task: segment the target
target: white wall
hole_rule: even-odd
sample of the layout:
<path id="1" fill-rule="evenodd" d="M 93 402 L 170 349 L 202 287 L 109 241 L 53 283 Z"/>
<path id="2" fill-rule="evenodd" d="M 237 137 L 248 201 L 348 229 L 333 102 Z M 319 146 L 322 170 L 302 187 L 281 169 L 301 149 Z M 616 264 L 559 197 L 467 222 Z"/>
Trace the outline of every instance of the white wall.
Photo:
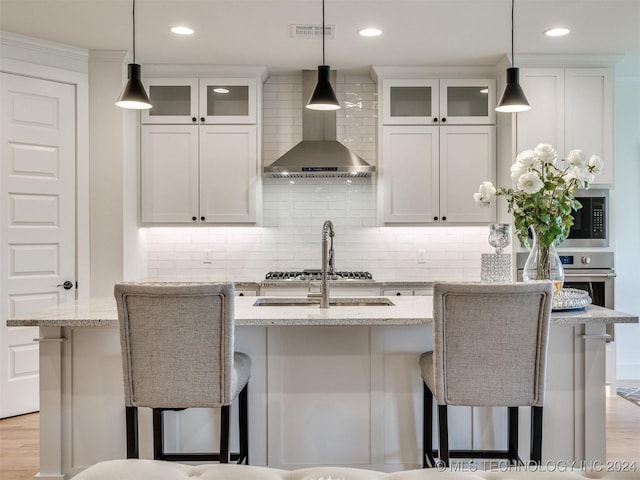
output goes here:
<path id="1" fill-rule="evenodd" d="M 614 136 L 615 158 L 615 219 L 616 257 L 615 262 L 617 274 L 615 289 L 615 306 L 617 310 L 640 315 L 640 298 L 638 289 L 640 285 L 640 54 L 625 57 L 616 68 L 614 120 L 615 124 Z M 624 380 L 640 380 L 640 324 L 629 325 L 619 324 L 616 328 L 617 360 L 617 378 Z"/>
<path id="2" fill-rule="evenodd" d="M 302 179 L 290 181 L 278 179 L 263 179 L 263 223 L 262 227 L 174 228 L 145 228 L 149 259 L 148 278 L 157 280 L 192 279 L 260 281 L 268 271 L 320 268 L 321 256 L 320 244 L 322 223 L 326 219 L 332 220 L 336 228 L 336 266 L 338 270 L 366 270 L 372 272 L 375 279 L 389 281 L 480 280 L 480 254 L 491 250 L 487 242 L 488 227 L 376 227 L 376 187 L 374 179 Z M 376 162 L 377 88 L 369 76 L 348 76 L 337 74 L 336 92 L 344 108 L 337 112 L 337 138 L 370 163 Z M 302 139 L 302 99 L 301 77 L 294 75 L 271 76 L 264 85 L 264 162 L 268 165 Z M 425 263 L 418 264 L 418 250 L 425 250 Z"/>

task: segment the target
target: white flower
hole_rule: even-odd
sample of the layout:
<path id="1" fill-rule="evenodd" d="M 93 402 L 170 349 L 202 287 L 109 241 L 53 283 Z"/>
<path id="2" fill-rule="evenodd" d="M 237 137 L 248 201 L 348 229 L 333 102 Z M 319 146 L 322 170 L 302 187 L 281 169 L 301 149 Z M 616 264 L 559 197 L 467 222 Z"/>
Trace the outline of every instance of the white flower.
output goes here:
<path id="1" fill-rule="evenodd" d="M 546 144 L 538 144 L 534 151 L 538 159 L 542 162 L 546 164 L 554 164 L 557 157 L 556 152 L 552 145 Z"/>
<path id="2" fill-rule="evenodd" d="M 518 178 L 517 184 L 517 188 L 523 191 L 528 194 L 532 194 L 536 193 L 542 189 L 544 185 L 540 178 L 534 172 L 529 172 L 522 175 Z"/>
<path id="3" fill-rule="evenodd" d="M 511 167 L 511 178 L 514 180 L 518 178 L 523 174 L 530 170 L 528 168 L 533 168 L 537 162 L 537 159 L 533 150 L 526 150 L 517 155 L 515 163 Z"/>
<path id="4" fill-rule="evenodd" d="M 604 169 L 604 164 L 602 160 L 599 156 L 595 155 L 592 155 L 588 163 L 589 168 L 590 172 L 594 174 L 594 175 L 598 175 L 602 173 Z"/>
<path id="5" fill-rule="evenodd" d="M 571 150 L 567 157 L 566 162 L 570 165 L 575 167 L 579 167 L 587 165 L 586 157 L 582 150 Z"/>
<path id="6" fill-rule="evenodd" d="M 483 181 L 479 187 L 479 191 L 473 194 L 473 197 L 476 203 L 481 207 L 488 207 L 491 201 L 495 198 L 496 194 L 496 189 L 491 182 L 487 181 Z"/>

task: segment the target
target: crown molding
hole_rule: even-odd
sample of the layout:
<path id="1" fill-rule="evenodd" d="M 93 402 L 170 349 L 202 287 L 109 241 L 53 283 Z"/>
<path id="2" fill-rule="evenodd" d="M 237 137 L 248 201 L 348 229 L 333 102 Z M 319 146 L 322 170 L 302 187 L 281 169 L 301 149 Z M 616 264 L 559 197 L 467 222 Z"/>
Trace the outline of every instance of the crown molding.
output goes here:
<path id="1" fill-rule="evenodd" d="M 260 79 L 263 83 L 267 78 L 269 74 L 266 66 L 247 66 L 225 65 L 180 65 L 158 64 L 142 64 L 144 77 L 150 78 L 153 77 L 202 77 L 207 76 L 228 77 L 254 77 Z"/>
<path id="2" fill-rule="evenodd" d="M 516 54 L 515 57 L 517 64 L 514 66 L 521 67 L 547 67 L 551 66 L 562 67 L 614 67 L 625 55 L 579 54 Z"/>
<path id="3" fill-rule="evenodd" d="M 88 51 L 84 49 L 9 32 L 0 31 L 0 56 L 5 59 L 17 60 L 22 62 L 31 63 L 84 73 L 88 73 Z"/>

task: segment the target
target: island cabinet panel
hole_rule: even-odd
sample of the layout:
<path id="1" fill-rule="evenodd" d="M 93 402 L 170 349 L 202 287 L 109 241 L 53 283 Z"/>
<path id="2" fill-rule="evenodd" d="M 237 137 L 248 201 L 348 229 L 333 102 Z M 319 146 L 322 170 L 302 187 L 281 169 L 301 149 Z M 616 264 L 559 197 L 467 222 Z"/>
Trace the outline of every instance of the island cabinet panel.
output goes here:
<path id="1" fill-rule="evenodd" d="M 388 471 L 420 468 L 422 437 L 422 383 L 418 361 L 420 354 L 432 348 L 431 324 L 323 326 L 321 324 L 284 326 L 236 326 L 235 349 L 247 353 L 253 359 L 249 393 L 250 463 L 286 469 L 315 465 L 346 465 Z M 40 472 L 53 478 L 69 478 L 95 462 L 126 457 L 124 397 L 118 327 L 41 327 L 41 345 L 41 400 L 41 440 L 48 448 L 42 450 Z M 558 322 L 551 326 L 544 409 L 543 461 L 605 460 L 605 358 L 605 325 L 601 323 L 569 325 Z M 495 408 L 450 407 L 450 448 L 506 448 L 506 410 Z M 217 414 L 209 410 L 190 409 L 167 415 L 165 443 L 169 449 L 184 452 L 217 449 Z M 151 414 L 148 409 L 140 408 L 140 457 L 152 458 Z M 520 408 L 520 456 L 528 459 L 530 409 Z M 232 408 L 232 450 L 237 448 L 237 407 Z"/>

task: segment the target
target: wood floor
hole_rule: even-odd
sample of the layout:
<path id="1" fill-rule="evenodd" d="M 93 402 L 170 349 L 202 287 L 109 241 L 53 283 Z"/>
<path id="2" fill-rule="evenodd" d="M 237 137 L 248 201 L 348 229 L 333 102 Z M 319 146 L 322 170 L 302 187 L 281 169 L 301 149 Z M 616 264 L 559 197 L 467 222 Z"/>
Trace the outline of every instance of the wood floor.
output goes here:
<path id="1" fill-rule="evenodd" d="M 38 472 L 39 438 L 39 431 L 38 427 L 39 415 L 36 413 L 0 420 L 0 480 L 33 480 L 33 476 Z M 607 461 L 635 461 L 640 469 L 640 450 L 638 446 L 640 442 L 640 407 L 620 397 L 615 397 L 607 400 Z"/>

